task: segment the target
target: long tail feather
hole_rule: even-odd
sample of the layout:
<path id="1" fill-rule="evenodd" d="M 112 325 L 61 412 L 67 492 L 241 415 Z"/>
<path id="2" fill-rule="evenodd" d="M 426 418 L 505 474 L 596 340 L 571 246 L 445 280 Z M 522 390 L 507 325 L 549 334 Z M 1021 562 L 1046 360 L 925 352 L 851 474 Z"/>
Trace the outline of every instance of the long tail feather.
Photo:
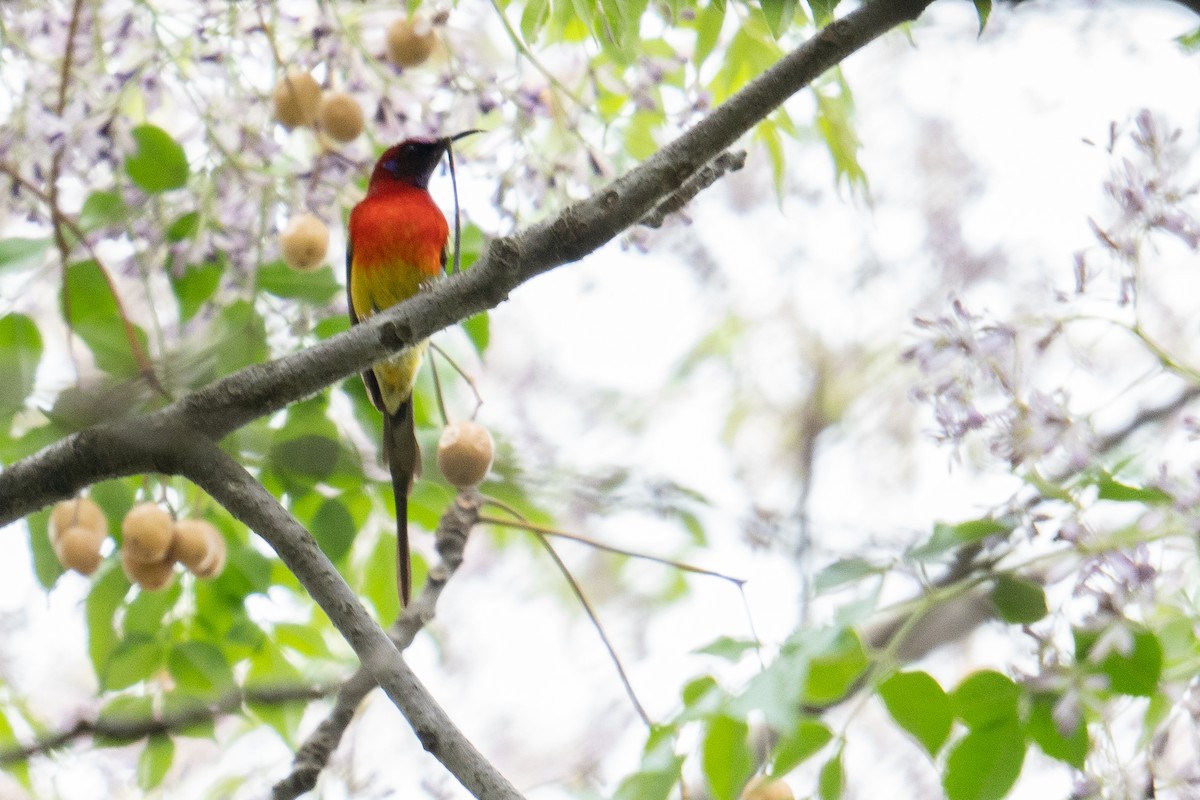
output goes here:
<path id="1" fill-rule="evenodd" d="M 411 597 L 412 582 L 407 510 L 408 498 L 415 478 L 419 471 L 419 448 L 415 434 L 412 402 L 410 398 L 401 405 L 394 414 L 384 414 L 383 452 L 391 473 L 396 510 L 397 546 L 397 588 L 401 606 L 406 607 Z"/>

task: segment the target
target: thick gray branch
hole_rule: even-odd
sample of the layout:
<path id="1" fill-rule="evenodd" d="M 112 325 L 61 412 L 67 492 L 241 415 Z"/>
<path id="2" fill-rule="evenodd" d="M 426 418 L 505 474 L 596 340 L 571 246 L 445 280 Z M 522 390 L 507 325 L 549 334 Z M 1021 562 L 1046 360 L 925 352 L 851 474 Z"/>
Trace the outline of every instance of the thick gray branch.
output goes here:
<path id="1" fill-rule="evenodd" d="M 471 315 L 496 306 L 524 281 L 591 253 L 635 223 L 778 106 L 832 66 L 898 24 L 915 19 L 933 0 L 873 0 L 823 29 L 654 156 L 589 199 L 572 205 L 554 218 L 516 235 L 495 240 L 472 269 L 445 279 L 434 288 L 320 344 L 284 358 L 246 368 L 146 417 L 116 422 L 73 435 L 0 473 L 0 527 L 100 480 L 151 471 L 171 472 L 132 453 L 111 450 L 104 443 L 143 435 L 149 430 L 185 429 L 216 440 L 254 419 L 277 411 L 375 363 L 404 346 L 420 340 Z"/>
<path id="2" fill-rule="evenodd" d="M 463 551 L 470 531 L 478 521 L 482 498 L 476 491 L 465 491 L 460 493 L 441 518 L 436 535 L 436 546 L 441 561 L 431 568 L 421 594 L 412 601 L 388 633 L 398 650 L 404 650 L 411 644 L 419 630 L 433 618 L 438 600 L 449 579 L 461 564 Z M 312 789 L 353 718 L 360 703 L 377 685 L 372 675 L 361 667 L 338 688 L 333 709 L 299 748 L 293 760 L 292 772 L 273 787 L 272 800 L 292 800 Z"/>
<path id="3" fill-rule="evenodd" d="M 354 650 L 364 668 L 401 711 L 424 748 L 437 758 L 475 797 L 484 800 L 521 800 L 517 790 L 477 751 L 413 673 L 388 635 L 376 624 L 307 531 L 240 464 L 203 437 L 191 437 L 180 444 L 182 472 L 251 529 L 266 539 Z"/>

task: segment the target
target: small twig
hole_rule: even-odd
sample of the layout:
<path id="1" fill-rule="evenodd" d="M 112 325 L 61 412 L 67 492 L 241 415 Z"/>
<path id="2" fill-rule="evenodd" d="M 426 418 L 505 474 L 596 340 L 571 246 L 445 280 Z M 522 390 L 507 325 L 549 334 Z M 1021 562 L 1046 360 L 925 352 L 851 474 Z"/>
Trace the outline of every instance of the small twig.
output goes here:
<path id="1" fill-rule="evenodd" d="M 435 343 L 431 341 L 430 346 L 438 355 L 448 362 L 451 366 L 467 384 L 470 388 L 476 400 L 476 406 L 475 411 L 471 414 L 473 419 L 478 412 L 478 410 L 484 403 L 481 393 L 473 377 L 450 356 L 445 350 Z M 445 414 L 443 411 L 443 419 L 445 419 Z"/>
<path id="2" fill-rule="evenodd" d="M 653 724 L 638 699 L 630 681 L 617 654 L 595 612 L 580 587 L 546 537 L 548 535 L 557 535 L 585 542 L 604 549 L 610 549 L 582 537 L 576 536 L 530 523 L 516 510 L 499 501 L 488 499 L 484 502 L 504 509 L 519 519 L 513 520 L 500 519 L 480 515 L 477 521 L 497 525 L 508 526 L 530 531 L 536 535 L 539 541 L 547 550 L 573 591 L 597 631 L 613 662 L 626 691 L 638 714 L 649 728 Z M 629 555 L 636 555 L 625 551 L 616 550 Z M 662 560 L 651 557 L 646 557 L 658 561 Z"/>
<path id="3" fill-rule="evenodd" d="M 594 610 L 578 584 L 545 535 L 534 531 L 538 540 L 546 549 L 571 588 L 598 633 L 614 664 L 627 694 L 637 713 L 647 727 L 651 729 L 654 725 L 640 702 L 616 651 L 607 635 Z"/>
<path id="4" fill-rule="evenodd" d="M 449 420 L 446 408 L 439 374 L 435 359 L 430 358 L 429 363 L 434 384 L 435 396 L 439 412 L 443 425 L 449 425 Z"/>
<path id="5" fill-rule="evenodd" d="M 687 572 L 715 577 L 731 582 L 740 587 L 745 584 L 746 580 L 715 571 L 666 558 L 618 547 L 584 536 L 526 521 L 523 517 L 513 520 L 481 515 L 478 522 L 513 527 L 544 535 L 553 536 L 579 542 L 601 550 L 662 564 Z M 488 498 L 485 502 L 490 505 L 494 505 L 520 517 L 515 510 L 501 502 Z"/>
<path id="6" fill-rule="evenodd" d="M 744 166 L 747 154 L 743 149 L 736 151 L 725 151 L 699 169 L 674 192 L 662 200 L 637 223 L 650 228 L 660 227 L 668 215 L 679 211 L 699 193 L 727 173 L 740 170 Z"/>
<path id="7" fill-rule="evenodd" d="M 227 714 L 236 713 L 244 703 L 253 703 L 275 705 L 299 701 L 309 701 L 329 696 L 334 687 L 299 685 L 232 691 L 209 703 L 201 703 L 172 711 L 135 718 L 106 718 L 102 715 L 93 720 L 80 720 L 68 729 L 41 736 L 26 744 L 0 750 L 0 767 L 6 767 L 23 762 L 34 756 L 49 753 L 83 737 L 105 737 L 116 740 L 135 741 L 159 734 L 175 733 Z"/>

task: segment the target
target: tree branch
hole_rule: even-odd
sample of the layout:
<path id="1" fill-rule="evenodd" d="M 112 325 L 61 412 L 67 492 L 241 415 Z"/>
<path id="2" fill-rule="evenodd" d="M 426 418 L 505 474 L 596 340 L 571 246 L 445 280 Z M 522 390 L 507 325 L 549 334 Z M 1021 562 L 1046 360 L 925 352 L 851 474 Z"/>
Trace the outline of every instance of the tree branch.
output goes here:
<path id="1" fill-rule="evenodd" d="M 76 433 L 0 473 L 0 526 L 102 480 L 161 469 L 158 465 L 103 448 L 103 443 L 145 435 L 145 431 L 183 429 L 216 440 L 254 419 L 315 393 L 460 320 L 498 305 L 522 282 L 591 253 L 640 220 L 668 195 L 796 92 L 831 67 L 898 24 L 916 18 L 933 0 L 874 0 L 830 24 L 648 160 L 589 199 L 571 205 L 557 216 L 515 235 L 494 240 L 473 268 L 442 280 L 434 288 L 375 316 L 346 332 L 296 354 L 244 369 L 149 415 L 130 420 L 120 420 Z"/>
<path id="2" fill-rule="evenodd" d="M 326 614 L 357 655 L 362 665 L 407 719 L 424 748 L 437 758 L 475 797 L 484 800 L 519 800 L 522 796 L 470 743 L 415 675 L 386 633 L 376 624 L 311 536 L 249 472 L 209 440 L 201 436 L 182 434 L 176 444 L 177 471 L 197 484 L 241 521 L 266 540 Z"/>
<path id="3" fill-rule="evenodd" d="M 235 691 L 227 693 L 212 703 L 201 704 L 136 719 L 99 717 L 93 720 L 81 720 L 68 729 L 40 737 L 27 744 L 0 750 L 0 767 L 7 767 L 26 760 L 35 755 L 47 753 L 62 747 L 81 737 L 105 737 L 117 740 L 137 741 L 153 735 L 177 733 L 199 724 L 210 722 L 223 715 L 234 713 L 245 703 L 278 704 L 299 701 L 309 701 L 328 696 L 333 692 L 333 687 L 300 685 Z"/>
<path id="4" fill-rule="evenodd" d="M 440 519 L 436 535 L 436 547 L 441 560 L 430 570 L 422 592 L 406 609 L 388 633 L 398 650 L 407 649 L 419 631 L 433 618 L 438 599 L 449 579 L 461 564 L 463 551 L 470 531 L 478 521 L 482 498 L 476 491 L 464 491 L 459 494 Z M 273 787 L 272 800 L 292 800 L 312 789 L 353 718 L 358 706 L 377 684 L 371 673 L 361 667 L 338 688 L 333 709 L 296 752 L 291 773 Z"/>

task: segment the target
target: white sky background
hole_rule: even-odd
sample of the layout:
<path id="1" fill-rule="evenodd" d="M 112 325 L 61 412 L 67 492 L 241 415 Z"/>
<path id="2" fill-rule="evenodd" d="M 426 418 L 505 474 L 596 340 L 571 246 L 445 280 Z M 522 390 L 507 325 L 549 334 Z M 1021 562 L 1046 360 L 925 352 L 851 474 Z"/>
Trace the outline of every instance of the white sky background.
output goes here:
<path id="1" fill-rule="evenodd" d="M 752 148 L 746 170 L 705 192 L 688 211 L 694 222 L 651 237 L 647 255 L 614 246 L 520 288 L 492 317 L 493 347 L 482 377 L 487 401 L 481 419 L 503 437 L 519 415 L 542 424 L 563 480 L 616 464 L 699 489 L 715 501 L 705 519 L 712 543 L 687 559 L 746 578 L 755 625 L 766 642 L 777 642 L 795 625 L 799 582 L 787 556 L 750 550 L 741 533 L 752 505 L 735 481 L 720 439 L 727 386 L 680 401 L 662 398 L 662 379 L 713 320 L 712 300 L 698 292 L 686 254 L 695 244 L 707 249 L 728 284 L 727 304 L 749 316 L 762 307 L 788 311 L 828 344 L 868 344 L 892 359 L 908 340 L 913 313 L 939 313 L 928 298 L 942 300 L 956 286 L 930 286 L 919 194 L 931 190 L 919 159 L 920 139 L 937 120 L 970 165 L 983 191 L 960 209 L 964 240 L 975 253 L 999 247 L 1009 260 L 1003 281 L 980 285 L 967 299 L 1001 313 L 1028 287 L 1070 286 L 1072 254 L 1093 242 L 1086 219 L 1104 207 L 1100 187 L 1111 164 L 1103 150 L 1081 140 L 1107 141 L 1108 126 L 1148 107 L 1195 139 L 1200 129 L 1200 60 L 1181 54 L 1171 39 L 1195 27 L 1197 19 L 1171 3 L 1059 2 L 997 7 L 981 42 L 971 3 L 934 3 L 913 33 L 916 47 L 894 34 L 845 62 L 874 203 L 871 208 L 834 192 L 829 158 L 818 145 L 788 145 L 789 195 L 777 206 L 762 151 Z M 519 547 L 496 550 L 480 535 L 439 608 L 436 640 L 424 634 L 408 654 L 414 668 L 469 736 L 533 800 L 574 797 L 562 784 L 590 757 L 606 786 L 635 768 L 642 735 L 598 641 L 578 611 L 563 612 L 565 595 L 548 562 Z M 866 407 L 850 416 L 866 432 L 828 443 L 818 466 L 811 508 L 816 554 L 853 552 L 870 542 L 908 541 L 936 519 L 968 519 L 1006 496 L 1007 483 L 951 468 L 949 452 L 918 441 L 903 465 L 875 432 L 893 411 Z M 10 557 L 0 561 L 0 615 L 27 613 L 28 627 L 6 635 L 5 666 L 48 716 L 68 722 L 88 709 L 92 687 L 81 621 L 84 581 L 69 575 L 48 598 L 34 586 L 23 538 L 9 530 Z M 687 653 L 721 635 L 748 635 L 738 594 L 723 582 L 691 578 L 692 597 L 664 611 L 616 598 L 602 613 L 652 717 L 669 714 L 685 680 L 722 665 Z M 325 781 L 326 796 L 467 797 L 448 775 L 422 788 L 419 776 L 440 774 L 386 701 L 375 698 L 349 733 L 334 767 L 360 786 L 347 796 L 339 781 Z M 244 769 L 248 781 L 235 797 L 259 797 L 280 774 L 262 772 L 262 763 L 286 764 L 287 751 L 273 734 L 263 731 L 224 754 L 207 741 L 179 740 L 174 797 L 203 797 L 214 775 Z M 505 394 L 532 358 L 560 374 L 565 385 L 632 394 L 652 410 L 656 424 L 640 438 L 616 438 L 554 399 L 554 386 L 527 397 Z M 936 786 L 936 775 L 906 741 L 881 749 L 872 736 L 855 739 L 869 724 L 869 710 L 851 731 L 847 762 L 851 796 L 874 796 L 866 773 Z M 626 514 L 582 531 L 654 552 L 679 553 L 679 534 L 641 514 Z M 802 388 L 788 360 L 802 355 L 768 329 L 748 357 L 762 385 L 786 399 Z M 95 773 L 119 751 L 101 751 L 44 783 L 46 796 L 77 800 L 108 797 Z M 932 668 L 941 678 L 996 664 L 997 635 L 941 655 Z M 1018 796 L 1064 796 L 1069 789 L 1062 768 L 1039 776 L 1030 757 Z M 765 481 L 754 501 L 789 514 L 790 483 Z M 903 397 L 904 387 L 885 363 L 882 397 Z M 884 275 L 855 290 L 856 275 L 869 266 Z M 657 566 L 627 571 L 650 582 L 663 579 Z M 961 191 L 952 176 L 938 174 L 945 192 Z M 742 457 L 771 432 L 740 442 Z M 800 796 L 813 788 L 802 774 L 792 783 Z M 0 777 L 0 800 L 20 796 Z"/>

